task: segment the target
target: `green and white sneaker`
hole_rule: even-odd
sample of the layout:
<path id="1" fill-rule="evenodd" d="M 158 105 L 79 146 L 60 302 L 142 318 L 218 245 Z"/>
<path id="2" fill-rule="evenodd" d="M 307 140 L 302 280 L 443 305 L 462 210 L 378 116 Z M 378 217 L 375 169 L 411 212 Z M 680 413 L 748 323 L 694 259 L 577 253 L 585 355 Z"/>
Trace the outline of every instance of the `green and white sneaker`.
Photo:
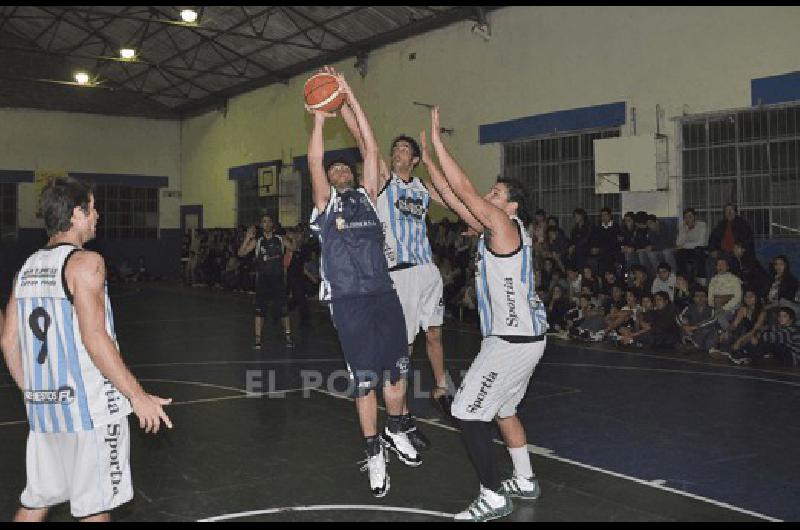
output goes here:
<path id="1" fill-rule="evenodd" d="M 502 482 L 499 492 L 500 494 L 510 498 L 518 498 L 532 500 L 539 498 L 541 494 L 541 489 L 538 482 L 534 476 L 530 479 L 514 475 L 513 477 Z"/>
<path id="2" fill-rule="evenodd" d="M 510 498 L 504 496 L 487 489 L 481 488 L 481 493 L 477 499 L 471 503 L 467 509 L 455 515 L 454 520 L 460 522 L 485 522 L 507 516 L 513 512 L 513 505 Z"/>

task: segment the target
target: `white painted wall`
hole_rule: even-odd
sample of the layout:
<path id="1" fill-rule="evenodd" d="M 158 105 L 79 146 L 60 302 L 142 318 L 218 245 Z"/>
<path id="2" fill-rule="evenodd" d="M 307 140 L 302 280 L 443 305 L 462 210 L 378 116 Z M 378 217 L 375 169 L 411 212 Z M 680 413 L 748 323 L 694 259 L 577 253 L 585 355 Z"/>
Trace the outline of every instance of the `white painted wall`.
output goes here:
<path id="1" fill-rule="evenodd" d="M 120 117 L 23 109 L 0 109 L 0 169 L 65 172 L 132 174 L 169 177 L 169 189 L 180 189 L 180 127 L 178 121 Z M 44 226 L 35 216 L 37 200 L 33 184 L 24 183 L 19 186 L 19 228 L 35 228 Z M 180 200 L 160 197 L 160 228 L 180 228 L 179 212 Z"/>

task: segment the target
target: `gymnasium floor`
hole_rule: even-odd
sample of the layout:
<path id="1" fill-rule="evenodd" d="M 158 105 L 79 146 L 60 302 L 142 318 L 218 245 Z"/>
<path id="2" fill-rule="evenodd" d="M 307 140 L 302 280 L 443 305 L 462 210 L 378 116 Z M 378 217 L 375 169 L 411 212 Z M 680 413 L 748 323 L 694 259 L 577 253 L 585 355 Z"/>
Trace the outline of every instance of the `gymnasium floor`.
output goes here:
<path id="1" fill-rule="evenodd" d="M 477 481 L 457 432 L 441 420 L 425 397 L 411 403 L 432 443 L 421 467 L 410 470 L 394 459 L 390 462 L 391 490 L 384 499 L 373 499 L 358 461 L 364 458 L 354 404 L 338 393 L 347 383 L 339 376 L 334 393 L 323 387 L 304 391 L 316 370 L 325 378 L 344 367 L 335 334 L 324 311 L 316 310 L 311 327 L 299 329 L 296 349 L 286 349 L 281 342 L 269 341 L 262 352 L 253 351 L 251 297 L 158 283 L 113 287 L 111 291 L 118 336 L 126 361 L 150 392 L 176 400 L 167 410 L 176 427 L 153 436 L 132 428 L 132 465 L 136 499 L 112 515 L 119 520 L 442 520 L 465 507 L 477 495 Z M 734 367 L 692 356 L 577 346 L 551 340 L 521 409 L 543 494 L 537 501 L 516 501 L 511 521 L 616 521 L 800 519 L 800 421 L 800 372 Z M 21 402 L 4 371 L 0 384 L 0 519 L 11 519 L 25 481 L 24 452 L 27 427 Z M 459 325 L 444 331 L 448 367 L 456 382 L 478 349 L 479 337 L 473 328 Z M 416 385 L 427 391 L 431 386 L 429 366 L 420 341 L 412 367 L 422 373 Z M 259 392 L 287 391 L 281 395 L 249 396 L 246 391 L 248 372 L 251 379 L 263 382 Z M 51 520 L 69 519 L 68 506 L 53 511 Z M 510 470 L 507 452 L 498 443 L 497 454 Z M 265 337 L 279 330 L 269 326 Z"/>

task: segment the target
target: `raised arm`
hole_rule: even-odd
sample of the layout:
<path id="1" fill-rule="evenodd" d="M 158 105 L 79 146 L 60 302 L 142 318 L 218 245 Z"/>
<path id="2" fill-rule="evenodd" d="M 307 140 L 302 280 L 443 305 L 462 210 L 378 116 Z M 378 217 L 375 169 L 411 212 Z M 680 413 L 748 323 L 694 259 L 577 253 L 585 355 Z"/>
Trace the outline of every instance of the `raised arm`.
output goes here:
<path id="1" fill-rule="evenodd" d="M 324 167 L 324 143 L 323 132 L 324 122 L 327 117 L 331 117 L 334 115 L 320 111 L 310 111 L 313 116 L 313 127 L 309 142 L 307 159 L 311 177 L 313 202 L 319 213 L 324 211 L 330 199 L 330 185 L 327 178 Z"/>
<path id="2" fill-rule="evenodd" d="M 239 257 L 243 257 L 253 251 L 256 245 L 255 239 L 256 231 L 256 226 L 250 226 L 247 231 L 245 238 L 237 253 Z"/>
<path id="3" fill-rule="evenodd" d="M 157 432 L 162 420 L 170 429 L 173 425 L 161 406 L 171 403 L 171 399 L 165 399 L 146 393 L 136 379 L 125 365 L 115 343 L 106 331 L 105 296 L 105 268 L 103 258 L 94 252 L 83 251 L 76 254 L 68 264 L 66 274 L 68 284 L 74 294 L 74 304 L 82 339 L 90 358 L 101 373 L 113 383 L 118 390 L 130 400 L 134 410 L 140 421 L 140 426 L 148 432 Z"/>
<path id="4" fill-rule="evenodd" d="M 17 302 L 13 291 L 6 308 L 5 322 L 3 322 L 3 317 L 0 311 L 0 331 L 2 331 L 2 335 L 0 335 L 0 346 L 2 349 L 6 365 L 14 381 L 20 390 L 24 390 L 24 380 L 23 369 L 18 331 Z"/>
<path id="5" fill-rule="evenodd" d="M 484 228 L 490 250 L 497 254 L 507 254 L 516 250 L 520 243 L 520 235 L 507 213 L 480 196 L 472 183 L 442 143 L 439 121 L 439 110 L 437 106 L 432 111 L 432 121 L 431 140 L 440 162 L 443 172 L 448 184 L 457 198 L 463 203 L 472 215 Z"/>
<path id="6" fill-rule="evenodd" d="M 443 204 L 452 210 L 472 229 L 477 233 L 483 233 L 483 227 L 458 197 L 457 198 L 441 171 L 436 165 L 428 150 L 425 132 L 423 130 L 420 134 L 420 145 L 422 153 L 422 161 L 426 166 L 431 177 L 434 189 L 430 189 L 433 198 L 433 191 L 438 191 L 439 198 L 444 200 Z"/>

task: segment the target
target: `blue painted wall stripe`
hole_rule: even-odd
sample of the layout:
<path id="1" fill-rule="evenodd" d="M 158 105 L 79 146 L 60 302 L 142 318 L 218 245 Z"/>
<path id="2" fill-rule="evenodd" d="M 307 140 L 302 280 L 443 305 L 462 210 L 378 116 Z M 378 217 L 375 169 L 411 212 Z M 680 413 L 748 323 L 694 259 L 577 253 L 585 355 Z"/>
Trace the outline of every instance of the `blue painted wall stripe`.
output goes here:
<path id="1" fill-rule="evenodd" d="M 751 80 L 751 102 L 753 106 L 780 103 L 800 100 L 800 72 L 793 72 L 784 74 Z"/>
<path id="2" fill-rule="evenodd" d="M 593 128 L 619 126 L 624 124 L 626 119 L 626 105 L 623 101 L 608 104 L 560 111 L 489 124 L 481 125 L 479 129 L 479 139 L 481 144 L 510 141 L 539 135 Z"/>
<path id="3" fill-rule="evenodd" d="M 23 170 L 0 170 L 0 183 L 11 183 L 34 182 L 35 178 L 35 175 L 33 171 Z"/>

